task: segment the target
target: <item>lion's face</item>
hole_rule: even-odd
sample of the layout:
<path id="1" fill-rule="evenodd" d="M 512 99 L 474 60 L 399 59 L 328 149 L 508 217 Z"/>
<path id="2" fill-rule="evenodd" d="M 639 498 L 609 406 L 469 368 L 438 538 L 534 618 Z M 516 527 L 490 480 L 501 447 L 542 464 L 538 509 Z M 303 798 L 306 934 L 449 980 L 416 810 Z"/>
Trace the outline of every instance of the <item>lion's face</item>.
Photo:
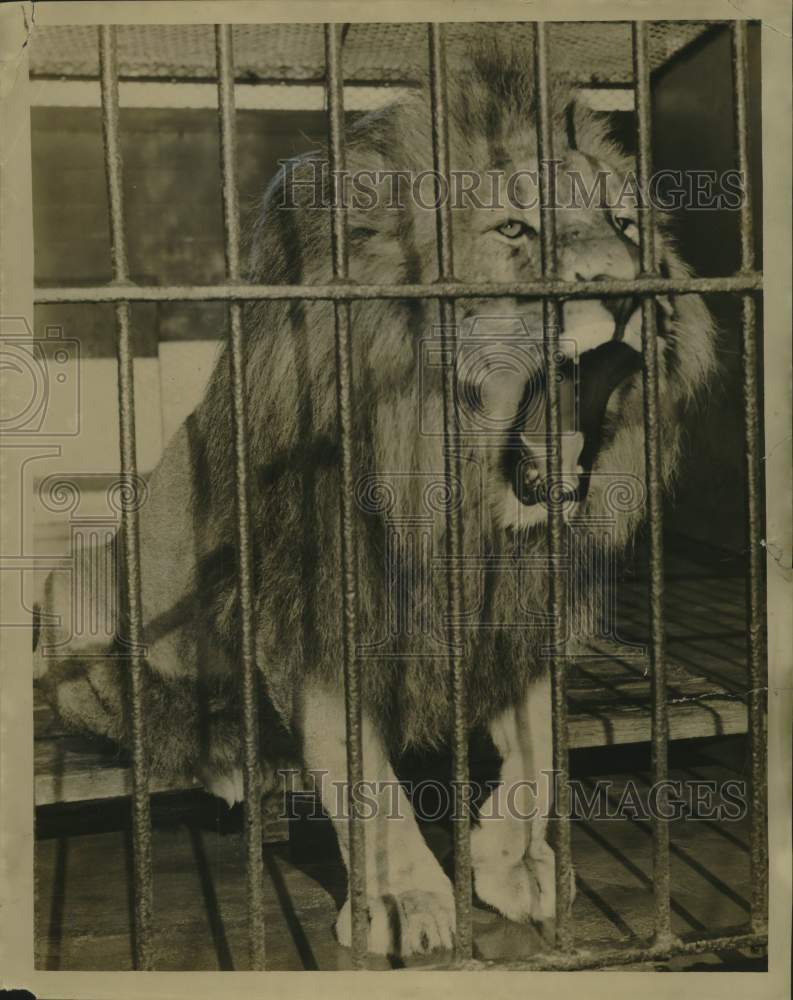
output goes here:
<path id="1" fill-rule="evenodd" d="M 565 300 L 561 307 L 560 351 L 561 447 L 565 517 L 599 512 L 619 477 L 622 491 L 635 493 L 638 513 L 643 478 L 640 395 L 642 352 L 640 299 Z M 489 451 L 488 491 L 494 522 L 509 528 L 530 528 L 546 521 L 545 365 L 543 358 L 543 302 L 510 298 L 459 301 L 461 401 L 492 441 Z M 621 166 L 577 150 L 563 149 L 556 171 L 557 276 L 566 281 L 635 278 L 639 273 L 638 231 L 635 194 L 626 188 Z M 502 150 L 499 164 L 500 190 L 487 204 L 470 204 L 454 213 L 455 275 L 459 280 L 508 282 L 541 277 L 540 214 L 536 154 L 530 145 L 517 143 L 514 152 Z M 675 306 L 664 296 L 655 300 L 661 359 L 665 363 L 674 337 Z M 671 413 L 687 381 L 676 386 L 666 378 L 667 364 L 662 364 L 663 412 Z M 657 254 L 664 269 L 675 269 L 662 237 L 658 239 Z M 676 441 L 667 436 L 668 465 L 673 464 Z M 707 324 L 688 335 L 708 339 Z"/>

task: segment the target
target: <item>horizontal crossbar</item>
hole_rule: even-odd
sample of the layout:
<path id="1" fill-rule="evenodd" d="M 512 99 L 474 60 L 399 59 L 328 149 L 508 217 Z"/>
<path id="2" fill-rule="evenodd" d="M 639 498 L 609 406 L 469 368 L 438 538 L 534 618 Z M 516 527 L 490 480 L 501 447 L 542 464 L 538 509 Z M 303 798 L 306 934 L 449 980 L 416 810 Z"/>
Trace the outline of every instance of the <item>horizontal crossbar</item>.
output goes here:
<path id="1" fill-rule="evenodd" d="M 242 284 L 139 286 L 131 283 L 78 287 L 36 288 L 34 295 L 34 304 L 189 301 L 320 300 L 338 301 L 410 299 L 508 297 L 571 299 L 671 294 L 743 293 L 762 290 L 762 273 L 751 271 L 723 277 L 674 279 L 655 277 L 644 277 L 631 280 L 609 280 L 570 282 L 555 280 L 540 280 L 524 282 L 441 282 L 422 284 L 358 284 L 350 281 L 317 285 L 274 285 Z"/>

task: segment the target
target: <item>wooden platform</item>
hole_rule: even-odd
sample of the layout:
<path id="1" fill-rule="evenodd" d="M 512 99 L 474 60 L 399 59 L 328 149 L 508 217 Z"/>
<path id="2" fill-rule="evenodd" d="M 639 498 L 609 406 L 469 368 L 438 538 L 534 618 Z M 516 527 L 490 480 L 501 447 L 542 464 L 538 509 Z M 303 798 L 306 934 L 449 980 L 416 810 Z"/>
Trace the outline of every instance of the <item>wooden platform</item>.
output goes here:
<path id="1" fill-rule="evenodd" d="M 37 895 L 37 968 L 53 970 L 122 970 L 131 968 L 132 890 L 129 835 L 121 809 L 114 821 L 112 803 L 46 808 L 41 816 L 58 816 L 39 823 L 36 851 Z M 166 816 L 163 807 L 170 795 L 155 799 L 153 845 L 156 968 L 163 971 L 247 969 L 245 861 L 241 810 L 200 795 L 201 809 L 174 808 Z M 301 821 L 288 844 L 268 844 L 264 850 L 265 940 L 269 970 L 349 970 L 350 952 L 336 944 L 331 927 L 344 896 L 345 873 L 327 820 Z M 652 839 L 648 822 L 629 816 L 578 819 L 572 823 L 572 845 L 579 893 L 573 908 L 575 941 L 619 947 L 650 935 L 653 924 Z M 750 883 L 747 819 L 682 819 L 671 824 L 672 857 L 671 878 L 673 931 L 683 936 L 713 933 L 745 923 L 749 913 Z M 672 745 L 669 777 L 683 782 L 744 780 L 746 765 L 744 737 Z M 641 792 L 647 792 L 649 755 L 634 746 L 572 753 L 572 777 L 588 791 L 598 778 L 608 782 L 609 801 L 618 802 L 630 778 Z M 473 912 L 474 955 L 499 962 L 527 958 L 548 947 L 544 929 L 512 923 L 477 904 Z M 675 960 L 660 967 L 686 970 L 762 969 L 762 961 L 729 952 Z M 428 843 L 442 863 L 450 858 L 451 838 L 448 825 L 433 823 L 422 826 Z M 441 954 L 410 966 L 438 968 L 451 958 Z M 370 968 L 387 970 L 396 964 L 385 959 L 370 959 Z M 79 830 L 72 822 L 79 813 Z"/>
<path id="2" fill-rule="evenodd" d="M 666 598 L 670 732 L 671 740 L 739 734 L 747 731 L 745 644 L 742 578 L 708 571 L 688 560 L 668 557 Z M 591 643 L 571 664 L 569 675 L 569 732 L 571 749 L 641 742 L 650 739 L 650 692 L 648 660 L 627 643 L 646 644 L 646 583 L 640 578 L 627 579 L 619 588 L 618 641 Z M 35 723 L 35 799 L 37 805 L 104 799 L 127 795 L 131 792 L 131 774 L 127 761 L 109 745 L 68 735 L 60 729 L 47 705 L 37 700 Z M 155 779 L 152 791 L 173 790 Z"/>

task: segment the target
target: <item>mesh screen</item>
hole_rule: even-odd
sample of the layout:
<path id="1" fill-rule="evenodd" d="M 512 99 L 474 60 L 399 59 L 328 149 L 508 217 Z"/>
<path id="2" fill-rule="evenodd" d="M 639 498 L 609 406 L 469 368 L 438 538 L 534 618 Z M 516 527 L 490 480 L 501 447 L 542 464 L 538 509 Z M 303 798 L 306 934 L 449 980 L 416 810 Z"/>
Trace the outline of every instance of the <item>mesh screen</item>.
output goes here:
<path id="1" fill-rule="evenodd" d="M 122 77 L 197 79 L 215 77 L 214 35 L 212 25 L 127 25 L 118 27 L 119 61 Z M 238 79 L 299 81 L 320 79 L 325 69 L 322 25 L 235 25 L 234 29 L 235 59 Z M 632 78 L 630 28 L 627 22 L 554 24 L 549 31 L 552 63 L 581 84 L 628 84 Z M 345 77 L 351 81 L 402 81 L 414 78 L 427 63 L 426 25 L 410 24 L 350 24 L 344 45 Z M 98 75 L 97 28 L 90 26 L 37 27 L 31 45 L 31 71 L 34 75 L 92 77 Z M 653 67 L 658 67 L 708 29 L 703 22 L 667 22 L 653 25 L 649 32 Z M 472 25 L 449 25 L 450 56 L 469 39 Z M 527 47 L 531 40 L 531 25 L 510 23 L 495 26 L 499 33 L 525 35 Z"/>

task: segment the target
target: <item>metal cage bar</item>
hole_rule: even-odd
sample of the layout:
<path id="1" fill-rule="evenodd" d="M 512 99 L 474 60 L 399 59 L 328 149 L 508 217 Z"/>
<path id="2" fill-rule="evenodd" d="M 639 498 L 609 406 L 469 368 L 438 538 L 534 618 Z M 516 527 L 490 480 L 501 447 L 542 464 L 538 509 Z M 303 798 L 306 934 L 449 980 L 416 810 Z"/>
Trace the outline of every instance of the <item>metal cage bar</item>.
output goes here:
<path id="1" fill-rule="evenodd" d="M 340 483 L 345 691 L 350 809 L 350 882 L 355 966 L 365 964 L 367 925 L 363 825 L 351 792 L 362 777 L 360 665 L 356 658 L 357 572 L 352 514 L 353 476 L 351 332 L 350 302 L 380 299 L 435 299 L 439 301 L 444 349 L 444 476 L 451 495 L 460 466 L 456 405 L 456 299 L 521 295 L 543 299 L 544 345 L 548 373 L 547 412 L 548 485 L 554 765 L 558 779 L 556 950 L 507 968 L 582 968 L 766 943 L 768 878 L 766 833 L 765 662 L 759 385 L 755 293 L 762 289 L 762 275 L 755 270 L 748 150 L 746 22 L 731 23 L 737 163 L 745 184 L 740 218 L 741 272 L 716 278 L 660 278 L 656 273 L 652 204 L 641 202 L 639 212 L 641 275 L 636 279 L 568 283 L 557 279 L 553 173 L 540 170 L 542 279 L 525 282 L 458 282 L 454 280 L 450 207 L 439 195 L 437 213 L 438 281 L 429 285 L 355 284 L 349 277 L 344 199 L 331 201 L 333 282 L 322 285 L 246 285 L 241 280 L 236 172 L 233 53 L 231 26 L 215 27 L 222 184 L 227 282 L 209 286 L 136 286 L 130 282 L 127 259 L 119 127 L 116 28 L 99 28 L 100 73 L 113 280 L 104 286 L 36 289 L 35 304 L 113 302 L 116 306 L 121 474 L 130 483 L 136 476 L 135 419 L 130 303 L 152 301 L 224 301 L 229 303 L 229 349 L 234 437 L 243 669 L 243 728 L 250 967 L 264 968 L 264 906 L 258 739 L 258 676 L 256 672 L 242 319 L 242 302 L 266 300 L 333 301 L 336 327 L 337 399 L 342 458 Z M 747 583 L 750 741 L 752 760 L 751 837 L 751 930 L 682 942 L 671 934 L 669 883 L 669 836 L 666 821 L 653 819 L 655 939 L 649 944 L 597 952 L 573 949 L 570 897 L 570 829 L 566 798 L 568 777 L 564 644 L 564 590 L 559 577 L 563 524 L 553 485 L 560 482 L 560 412 L 556 372 L 561 298 L 642 295 L 642 326 L 645 450 L 650 536 L 650 610 L 653 707 L 652 746 L 653 780 L 667 775 L 668 717 L 665 670 L 657 337 L 653 294 L 685 294 L 722 293 L 741 294 L 749 570 Z M 135 966 L 153 968 L 150 804 L 142 709 L 144 668 L 139 539 L 137 506 L 124 497 L 121 530 L 127 601 L 133 770 L 132 810 L 135 910 Z M 450 660 L 453 710 L 453 778 L 464 799 L 455 829 L 456 958 L 469 959 L 471 952 L 471 888 L 466 705 L 460 627 L 462 619 L 462 522 L 455 504 L 448 505 L 447 520 Z M 436 177 L 449 177 L 449 151 L 443 26 L 428 26 L 433 153 Z M 644 192 L 652 168 L 650 86 L 646 23 L 633 22 L 632 39 L 637 116 L 639 192 Z M 345 167 L 340 26 L 324 26 L 331 177 Z M 538 24 L 533 44 L 538 106 L 538 154 L 540 165 L 553 162 L 545 24 Z"/>
<path id="2" fill-rule="evenodd" d="M 363 785 L 361 666 L 357 654 L 358 585 L 355 530 L 353 520 L 354 475 L 353 465 L 352 366 L 350 303 L 344 299 L 334 300 L 337 408 L 340 437 L 340 531 L 343 586 L 342 616 L 348 785 L 349 845 L 349 883 L 353 963 L 356 968 L 365 968 L 368 933 L 365 834 L 358 796 L 353 793 Z M 329 133 L 329 160 L 331 183 L 331 233 L 333 276 L 336 281 L 347 281 L 349 270 L 346 209 L 343 200 L 333 188 L 335 178 L 343 176 L 345 165 L 342 55 L 342 29 L 340 25 L 326 24 L 325 29 L 326 84 Z"/>
<path id="3" fill-rule="evenodd" d="M 765 722 L 767 675 L 765 651 L 764 573 L 762 540 L 763 531 L 761 448 L 761 421 L 759 399 L 758 353 L 755 299 L 750 293 L 742 296 L 741 332 L 745 450 L 746 529 L 748 560 L 747 589 L 747 644 L 749 683 L 748 702 L 748 725 L 751 761 L 750 836 L 751 880 L 751 923 L 754 931 L 764 931 L 767 925 L 768 883 L 768 867 L 766 821 L 766 745 Z M 752 186 L 749 168 L 748 135 L 747 27 L 745 21 L 735 21 L 731 27 L 734 95 L 733 100 L 737 164 L 744 186 L 740 217 L 741 249 L 741 272 L 754 269 L 755 259 L 752 211 Z"/>
<path id="4" fill-rule="evenodd" d="M 151 825 L 148 766 L 144 737 L 143 711 L 144 707 L 145 661 L 142 614 L 139 526 L 136 496 L 137 468 L 134 385 L 134 354 L 132 342 L 130 302 L 120 299 L 116 304 L 120 462 L 121 476 L 127 487 L 122 493 L 121 532 L 123 556 L 125 607 L 127 634 L 121 639 L 129 648 L 130 676 L 130 729 L 132 760 L 132 830 L 134 897 L 134 961 L 139 970 L 153 969 L 152 915 L 153 897 L 151 854 Z M 110 227 L 111 257 L 114 283 L 122 287 L 129 282 L 123 188 L 123 168 L 119 129 L 117 41 L 115 27 L 102 25 L 99 29 L 99 52 L 102 118 Z"/>
<path id="5" fill-rule="evenodd" d="M 559 334 L 561 323 L 561 303 L 557 297 L 543 298 L 543 335 L 546 395 L 547 506 L 548 512 L 547 527 L 549 595 L 548 608 L 551 622 L 549 633 L 552 713 L 553 766 L 555 781 L 556 928 L 555 943 L 558 951 L 569 952 L 573 947 L 571 877 L 572 867 L 571 848 L 566 670 L 566 585 L 562 570 L 564 527 L 561 487 L 561 416 L 558 377 L 560 357 Z M 556 217 L 556 170 L 553 147 L 553 122 L 550 105 L 547 30 L 544 23 L 536 23 L 534 37 L 534 60 L 537 113 L 538 169 L 540 200 L 541 271 L 544 279 L 554 278 L 557 267 Z"/>
<path id="6" fill-rule="evenodd" d="M 566 282 L 559 280 L 541 280 L 510 282 L 439 282 L 435 284 L 358 284 L 350 281 L 315 285 L 265 285 L 232 283 L 200 286 L 133 286 L 123 290 L 111 285 L 37 288 L 34 297 L 35 304 L 80 303 L 183 301 L 251 301 L 270 300 L 339 301 L 443 298 L 448 299 L 490 297 L 531 297 L 556 296 L 573 299 L 599 297 L 621 297 L 644 294 L 677 294 L 740 293 L 762 290 L 762 274 L 750 271 L 737 275 L 701 278 L 665 278 L 654 276 L 625 280 Z"/>
<path id="7" fill-rule="evenodd" d="M 526 960 L 517 960 L 505 963 L 492 961 L 479 963 L 477 968 L 497 968 L 504 971 L 575 971 L 665 960 L 672 957 L 724 952 L 740 949 L 751 950 L 767 946 L 767 935 L 740 932 L 703 936 L 690 941 L 673 940 L 663 947 L 656 943 L 635 945 L 623 947 L 584 947 L 568 953 L 558 951 L 548 952 Z"/>
<path id="8" fill-rule="evenodd" d="M 468 719 L 464 667 L 464 646 L 461 631 L 463 615 L 463 583 L 462 574 L 463 532 L 459 504 L 453 502 L 456 482 L 462 490 L 460 450 L 457 413 L 457 337 L 455 301 L 442 295 L 439 299 L 443 364 L 444 479 L 449 500 L 446 506 L 447 610 L 452 713 L 452 781 L 455 805 L 453 816 L 455 928 L 454 951 L 457 961 L 470 959 L 472 951 L 472 903 L 468 739 Z M 445 25 L 429 24 L 428 33 L 433 164 L 436 180 L 436 234 L 440 283 L 453 280 L 453 248 L 450 204 L 441 194 L 440 178 L 449 183 L 450 165 L 445 46 Z"/>
<path id="9" fill-rule="evenodd" d="M 665 645 L 663 544 L 663 503 L 661 479 L 661 439 L 659 409 L 659 372 L 655 300 L 645 295 L 642 299 L 642 359 L 645 459 L 649 541 L 649 603 L 651 694 L 651 765 L 653 782 L 657 784 L 668 779 L 668 744 L 669 734 Z M 637 122 L 637 178 L 639 194 L 638 218 L 640 241 L 640 265 L 642 275 L 654 274 L 656 267 L 654 210 L 651 200 L 645 197 L 652 171 L 650 64 L 648 49 L 647 22 L 632 22 L 632 46 Z M 655 809 L 652 817 L 654 898 L 655 902 L 655 941 L 664 946 L 671 943 L 670 869 L 669 822 Z"/>
<path id="10" fill-rule="evenodd" d="M 261 782 L 259 763 L 258 674 L 256 665 L 253 572 L 250 513 L 247 409 L 245 395 L 245 363 L 241 302 L 229 304 L 229 332 L 228 351 L 231 391 L 236 506 L 237 560 L 239 596 L 242 699 L 242 728 L 245 850 L 249 964 L 252 970 L 265 969 L 264 876 L 262 848 Z M 220 163 L 224 227 L 224 241 L 227 279 L 240 282 L 240 233 L 236 169 L 236 141 L 232 34 L 230 25 L 217 25 L 215 31 L 220 141 Z"/>

